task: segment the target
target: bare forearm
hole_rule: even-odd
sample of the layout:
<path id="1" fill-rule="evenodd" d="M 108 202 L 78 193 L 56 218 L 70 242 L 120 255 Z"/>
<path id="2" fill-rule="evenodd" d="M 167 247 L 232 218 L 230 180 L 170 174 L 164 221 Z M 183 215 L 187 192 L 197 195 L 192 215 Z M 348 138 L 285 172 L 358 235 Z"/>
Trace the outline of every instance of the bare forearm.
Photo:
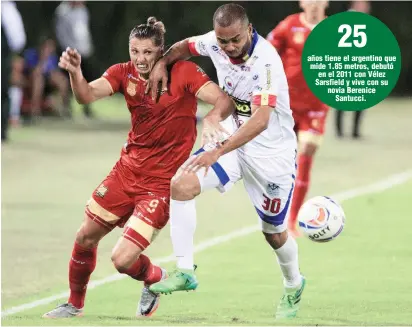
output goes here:
<path id="1" fill-rule="evenodd" d="M 166 65 L 170 65 L 174 63 L 179 60 L 185 60 L 189 59 L 192 55 L 189 48 L 189 44 L 188 39 L 186 39 L 176 43 L 164 54 L 163 59 L 165 61 Z"/>
<path id="2" fill-rule="evenodd" d="M 208 117 L 212 118 L 218 121 L 223 121 L 227 118 L 234 112 L 235 108 L 233 101 L 228 97 L 226 96 L 219 96 L 217 99 L 215 104 L 212 110 L 207 114 L 205 118 Z"/>
<path id="3" fill-rule="evenodd" d="M 232 151 L 244 145 L 253 139 L 267 128 L 268 120 L 267 115 L 263 112 L 257 112 L 253 114 L 249 121 L 248 121 L 237 130 L 219 149 L 220 155 L 223 155 Z"/>
<path id="4" fill-rule="evenodd" d="M 81 71 L 80 71 L 75 74 L 69 73 L 70 79 L 70 84 L 77 102 L 81 104 L 87 104 L 94 101 L 92 92 L 87 81 L 86 80 L 83 76 Z"/>

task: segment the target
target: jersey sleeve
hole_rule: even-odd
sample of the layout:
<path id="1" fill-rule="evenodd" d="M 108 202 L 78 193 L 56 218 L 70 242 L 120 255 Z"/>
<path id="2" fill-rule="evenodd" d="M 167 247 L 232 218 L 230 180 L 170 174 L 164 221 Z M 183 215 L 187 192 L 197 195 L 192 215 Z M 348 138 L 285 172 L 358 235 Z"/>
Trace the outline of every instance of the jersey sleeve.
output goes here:
<path id="1" fill-rule="evenodd" d="M 192 62 L 188 61 L 178 62 L 177 74 L 181 79 L 181 83 L 186 92 L 188 92 L 194 95 L 197 95 L 198 91 L 205 85 L 211 81 L 207 74 L 199 66 Z"/>
<path id="2" fill-rule="evenodd" d="M 259 79 L 258 83 L 255 87 L 252 96 L 252 104 L 258 106 L 265 106 L 276 107 L 276 101 L 277 97 L 280 87 L 280 83 L 282 83 L 282 77 L 281 72 L 283 72 L 283 68 L 280 57 L 276 53 L 271 60 L 264 64 L 260 67 L 258 73 Z"/>
<path id="3" fill-rule="evenodd" d="M 189 40 L 189 47 L 190 51 L 193 56 L 210 56 L 210 52 L 212 49 L 212 47 L 217 47 L 216 43 L 216 39 L 214 31 L 210 32 L 202 35 L 190 37 Z"/>
<path id="4" fill-rule="evenodd" d="M 268 34 L 266 39 L 275 47 L 279 54 L 281 54 L 284 50 L 286 45 L 288 26 L 289 25 L 287 20 L 283 20 Z"/>
<path id="5" fill-rule="evenodd" d="M 122 82 L 124 77 L 125 71 L 124 65 L 122 64 L 115 64 L 107 69 L 102 76 L 104 78 L 109 82 L 112 88 L 113 92 L 114 93 L 123 91 L 122 90 Z"/>

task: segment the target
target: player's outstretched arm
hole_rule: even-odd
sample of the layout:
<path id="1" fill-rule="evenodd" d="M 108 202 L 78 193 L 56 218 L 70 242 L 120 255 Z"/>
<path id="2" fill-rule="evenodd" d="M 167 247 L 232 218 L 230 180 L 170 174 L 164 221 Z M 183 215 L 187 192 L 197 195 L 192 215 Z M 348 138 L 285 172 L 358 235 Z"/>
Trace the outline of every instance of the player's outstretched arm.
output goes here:
<path id="1" fill-rule="evenodd" d="M 81 56 L 76 49 L 67 48 L 62 54 L 59 61 L 59 67 L 69 72 L 71 86 L 77 102 L 81 104 L 85 104 L 90 103 L 107 96 L 111 95 L 113 91 L 109 82 L 105 78 L 100 78 L 90 83 L 87 82 L 82 73 L 80 65 L 81 63 Z"/>
<path id="2" fill-rule="evenodd" d="M 219 158 L 221 156 L 236 149 L 250 141 L 266 129 L 268 125 L 271 112 L 274 108 L 270 106 L 252 106 L 252 112 L 254 112 L 250 119 L 245 123 L 222 145 L 210 151 L 206 151 L 193 158 L 192 160 L 187 162 L 185 169 L 188 171 L 196 172 L 205 167 L 205 175 L 207 174 L 208 170 Z"/>
<path id="3" fill-rule="evenodd" d="M 221 141 L 226 138 L 224 134 L 229 135 L 229 134 L 219 123 L 224 120 L 232 114 L 235 109 L 235 105 L 231 98 L 224 92 L 221 89 L 218 85 L 212 82 L 209 82 L 200 89 L 196 95 L 201 100 L 214 106 L 212 110 L 205 116 L 203 120 L 202 141 L 202 145 L 211 142 L 216 143 Z"/>
<path id="4" fill-rule="evenodd" d="M 252 105 L 252 114 L 251 118 L 240 127 L 221 147 L 217 149 L 219 156 L 221 156 L 238 148 L 242 146 L 250 141 L 265 130 L 268 126 L 270 115 L 274 108 L 270 106 L 260 106 Z"/>
<path id="5" fill-rule="evenodd" d="M 156 99 L 158 92 L 158 86 L 161 82 L 161 88 L 162 92 L 167 91 L 168 74 L 167 67 L 168 66 L 175 63 L 176 61 L 189 59 L 192 55 L 190 51 L 189 44 L 189 39 L 185 39 L 174 44 L 157 62 L 151 71 L 149 79 L 146 86 L 146 94 L 151 90 L 152 99 Z"/>

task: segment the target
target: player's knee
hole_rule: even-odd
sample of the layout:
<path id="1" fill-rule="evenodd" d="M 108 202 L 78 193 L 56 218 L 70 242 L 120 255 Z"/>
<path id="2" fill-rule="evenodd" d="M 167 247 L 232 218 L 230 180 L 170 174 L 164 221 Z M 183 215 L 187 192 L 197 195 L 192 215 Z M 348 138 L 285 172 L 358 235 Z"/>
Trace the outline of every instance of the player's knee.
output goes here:
<path id="1" fill-rule="evenodd" d="M 94 235 L 88 232 L 88 230 L 85 225 L 84 222 L 79 229 L 76 234 L 76 243 L 85 248 L 93 248 L 97 246 L 100 240 L 100 238 L 98 238 Z"/>
<path id="2" fill-rule="evenodd" d="M 199 181 L 195 173 L 190 173 L 188 174 L 182 174 L 178 177 L 172 179 L 171 186 L 171 195 L 172 199 L 180 201 L 185 201 L 190 200 L 194 198 L 199 195 L 201 191 Z"/>
<path id="3" fill-rule="evenodd" d="M 275 250 L 276 250 L 283 246 L 285 243 L 288 237 L 288 234 L 286 229 L 285 231 L 284 231 L 280 233 L 275 233 L 271 234 L 263 232 L 263 234 L 268 244 Z"/>
<path id="4" fill-rule="evenodd" d="M 314 156 L 318 148 L 318 144 L 312 143 L 304 143 L 300 145 L 300 153 L 307 156 Z"/>
<path id="5" fill-rule="evenodd" d="M 121 250 L 115 248 L 112 253 L 111 260 L 114 266 L 119 273 L 127 273 L 128 270 L 137 259 L 136 255 L 134 252 L 133 254 L 126 251 L 119 251 Z"/>

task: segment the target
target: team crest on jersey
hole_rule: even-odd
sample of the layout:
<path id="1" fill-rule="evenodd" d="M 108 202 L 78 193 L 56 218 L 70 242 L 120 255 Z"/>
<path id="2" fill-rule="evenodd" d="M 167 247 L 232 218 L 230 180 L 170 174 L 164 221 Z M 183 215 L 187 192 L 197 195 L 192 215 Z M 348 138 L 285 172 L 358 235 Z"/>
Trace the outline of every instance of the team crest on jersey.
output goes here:
<path id="1" fill-rule="evenodd" d="M 267 187 L 267 191 L 268 195 L 273 196 L 279 196 L 279 192 L 280 188 L 277 184 L 273 183 L 268 183 Z"/>
<path id="2" fill-rule="evenodd" d="M 226 86 L 228 89 L 232 89 L 234 88 L 234 84 L 232 80 L 229 76 L 226 76 L 224 81 Z"/>
<path id="3" fill-rule="evenodd" d="M 128 82 L 127 89 L 126 89 L 128 94 L 131 96 L 135 96 L 136 94 L 136 88 L 137 84 L 132 82 L 132 81 L 129 80 Z"/>
<path id="4" fill-rule="evenodd" d="M 97 188 L 95 192 L 96 196 L 101 197 L 99 198 L 103 198 L 107 192 L 108 190 L 108 188 L 104 185 L 103 184 L 101 185 Z"/>
<path id="5" fill-rule="evenodd" d="M 299 44 L 303 43 L 305 39 L 304 37 L 304 33 L 300 31 L 296 31 L 298 32 L 294 32 L 293 39 L 295 43 Z"/>

